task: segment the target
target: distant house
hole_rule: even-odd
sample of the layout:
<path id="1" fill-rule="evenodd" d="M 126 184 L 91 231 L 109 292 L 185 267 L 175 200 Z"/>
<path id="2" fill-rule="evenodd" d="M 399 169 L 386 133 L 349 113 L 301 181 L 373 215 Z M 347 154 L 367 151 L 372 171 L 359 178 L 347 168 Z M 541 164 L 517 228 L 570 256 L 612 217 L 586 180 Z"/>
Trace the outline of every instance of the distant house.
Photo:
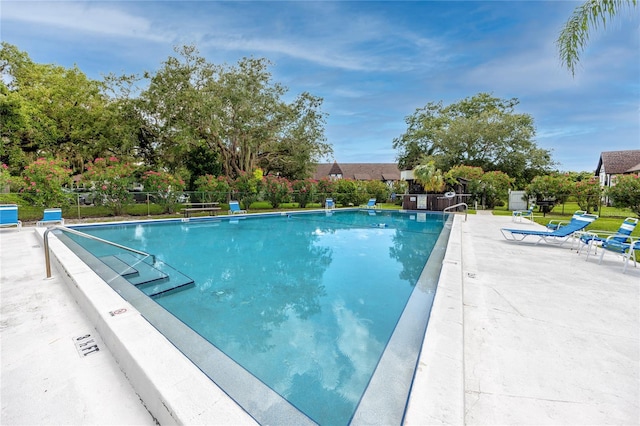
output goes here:
<path id="1" fill-rule="evenodd" d="M 375 180 L 387 183 L 389 186 L 395 182 L 400 180 L 400 171 L 396 163 L 340 163 L 335 162 L 331 163 L 318 164 L 313 178 L 319 180 L 319 179 L 328 178 L 332 180 L 345 179 L 366 181 Z"/>
<path id="2" fill-rule="evenodd" d="M 601 186 L 608 187 L 615 185 L 616 175 L 636 173 L 640 172 L 640 150 L 626 150 L 624 151 L 614 151 L 602 152 L 595 173 L 599 178 Z"/>

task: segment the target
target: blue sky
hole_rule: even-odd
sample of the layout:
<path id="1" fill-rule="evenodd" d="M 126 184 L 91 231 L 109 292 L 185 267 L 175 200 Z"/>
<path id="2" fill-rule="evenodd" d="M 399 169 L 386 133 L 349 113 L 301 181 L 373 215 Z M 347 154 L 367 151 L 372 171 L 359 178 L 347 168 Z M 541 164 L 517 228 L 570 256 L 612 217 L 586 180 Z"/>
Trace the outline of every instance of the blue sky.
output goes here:
<path id="1" fill-rule="evenodd" d="M 625 9 L 604 29 L 593 31 L 574 78 L 561 66 L 555 44 L 559 31 L 579 2 L 565 1 L 352 1 L 251 2 L 247 1 L 2 1 L 0 12 L 1 39 L 28 53 L 34 62 L 78 67 L 91 78 L 100 79 L 108 73 L 129 74 L 156 71 L 177 45 L 192 44 L 213 64 L 234 64 L 243 57 L 265 57 L 271 61 L 273 79 L 289 88 L 291 99 L 305 90 L 324 99 L 322 110 L 329 115 L 324 131 L 338 162 L 395 162 L 398 153 L 392 148 L 392 140 L 406 131 L 405 117 L 429 102 L 453 103 L 484 91 L 502 99 L 517 98 L 521 101 L 515 112 L 529 114 L 535 119 L 537 146 L 551 150 L 559 171 L 594 171 L 601 151 L 640 149 L 640 27 L 638 9 Z"/>

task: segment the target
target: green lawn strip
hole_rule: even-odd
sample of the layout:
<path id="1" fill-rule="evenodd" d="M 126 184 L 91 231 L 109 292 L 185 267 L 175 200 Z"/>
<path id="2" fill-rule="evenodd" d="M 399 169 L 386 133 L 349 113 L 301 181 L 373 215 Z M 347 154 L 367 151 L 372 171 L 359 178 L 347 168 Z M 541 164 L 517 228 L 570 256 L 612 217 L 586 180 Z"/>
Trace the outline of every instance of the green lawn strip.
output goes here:
<path id="1" fill-rule="evenodd" d="M 62 207 L 63 218 L 73 221 L 77 220 L 92 221 L 103 221 L 122 220 L 123 216 L 131 220 L 142 219 L 162 219 L 183 217 L 181 210 L 184 206 L 177 204 L 174 214 L 163 213 L 161 206 L 154 204 L 139 203 L 126 206 L 124 215 L 115 218 L 110 208 L 103 206 L 96 206 L 74 205 Z M 284 203 L 277 209 L 272 209 L 270 202 L 253 202 L 250 207 L 248 213 L 259 213 L 301 210 L 311 210 L 323 208 L 320 203 L 310 203 L 304 208 L 299 208 L 297 203 Z M 19 205 L 19 219 L 26 224 L 40 220 L 43 216 L 44 207 L 31 206 L 19 197 L 15 199 L 7 199 L 2 201 Z M 377 206 L 381 209 L 398 210 L 401 206 L 391 203 L 383 203 Z M 220 214 L 226 214 L 230 208 L 227 203 L 220 203 Z M 207 213 L 194 213 L 191 217 L 207 216 Z"/>

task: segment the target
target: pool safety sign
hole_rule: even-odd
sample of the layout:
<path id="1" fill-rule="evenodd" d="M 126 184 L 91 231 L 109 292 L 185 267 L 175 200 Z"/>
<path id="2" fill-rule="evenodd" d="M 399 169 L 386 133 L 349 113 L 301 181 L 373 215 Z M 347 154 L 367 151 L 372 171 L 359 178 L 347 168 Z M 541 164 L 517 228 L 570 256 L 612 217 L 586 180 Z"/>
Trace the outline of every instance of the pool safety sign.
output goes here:
<path id="1" fill-rule="evenodd" d="M 91 354 L 99 352 L 99 349 L 97 341 L 90 334 L 86 334 L 81 336 L 75 337 L 73 339 L 75 345 L 78 352 L 81 357 L 84 357 Z"/>

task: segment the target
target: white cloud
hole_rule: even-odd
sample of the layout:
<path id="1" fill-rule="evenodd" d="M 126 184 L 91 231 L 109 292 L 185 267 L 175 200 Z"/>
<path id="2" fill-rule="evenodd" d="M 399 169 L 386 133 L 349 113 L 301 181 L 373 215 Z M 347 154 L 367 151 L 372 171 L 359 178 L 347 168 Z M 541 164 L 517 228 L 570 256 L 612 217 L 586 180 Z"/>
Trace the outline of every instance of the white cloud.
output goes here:
<path id="1" fill-rule="evenodd" d="M 97 4 L 81 2 L 41 2 L 19 1 L 5 1 L 2 6 L 2 21 L 14 21 L 56 27 L 72 32 L 79 32 L 97 35 L 149 40 L 160 42 L 167 42 L 170 38 L 153 32 L 151 23 L 148 19 L 131 15 L 113 6 L 119 3 L 101 3 Z"/>

